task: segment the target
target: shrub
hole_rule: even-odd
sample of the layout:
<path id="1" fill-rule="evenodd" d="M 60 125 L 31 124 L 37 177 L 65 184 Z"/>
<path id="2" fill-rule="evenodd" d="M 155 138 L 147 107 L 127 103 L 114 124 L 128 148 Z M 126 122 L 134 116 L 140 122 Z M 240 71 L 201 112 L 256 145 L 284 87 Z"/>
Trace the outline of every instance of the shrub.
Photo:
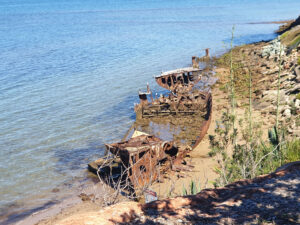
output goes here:
<path id="1" fill-rule="evenodd" d="M 245 113 L 245 118 L 239 122 L 239 126 L 236 126 L 235 101 L 235 96 L 236 86 L 239 85 L 236 81 L 239 74 L 235 72 L 240 69 L 233 61 L 232 56 L 232 48 L 233 36 L 232 34 L 231 50 L 223 59 L 229 59 L 230 71 L 230 78 L 227 85 L 228 89 L 229 101 L 230 108 L 225 111 L 221 117 L 221 121 L 217 121 L 216 126 L 215 135 L 209 135 L 211 150 L 209 156 L 216 156 L 217 161 L 219 166 L 216 170 L 220 177 L 216 180 L 216 186 L 222 186 L 242 178 L 244 179 L 253 178 L 259 175 L 272 172 L 284 163 L 300 159 L 300 140 L 289 142 L 285 141 L 285 128 L 279 125 L 279 100 L 280 78 L 281 69 L 279 69 L 278 75 L 277 94 L 276 123 L 273 129 L 269 131 L 269 141 L 261 141 L 261 130 L 259 124 L 253 122 L 252 115 L 252 80 L 251 71 L 248 67 L 249 75 L 241 74 L 244 78 L 243 83 L 248 91 L 247 93 L 244 88 L 244 95 L 249 92 L 249 106 Z M 281 58 L 282 48 L 280 45 L 280 53 L 279 68 L 281 68 Z M 238 133 L 241 139 L 237 144 L 237 139 Z"/>

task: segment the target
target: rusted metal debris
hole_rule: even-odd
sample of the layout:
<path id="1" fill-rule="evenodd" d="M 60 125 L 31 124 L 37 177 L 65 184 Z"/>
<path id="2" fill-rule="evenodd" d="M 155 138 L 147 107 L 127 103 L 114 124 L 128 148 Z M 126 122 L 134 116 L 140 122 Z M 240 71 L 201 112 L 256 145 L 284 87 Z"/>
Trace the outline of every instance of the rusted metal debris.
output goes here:
<path id="1" fill-rule="evenodd" d="M 188 86 L 193 86 L 194 82 L 199 80 L 200 78 L 201 80 L 201 73 L 202 69 L 195 67 L 186 67 L 188 68 L 183 68 L 170 71 L 161 73 L 160 75 L 156 76 L 155 77 L 156 82 L 162 87 L 171 91 L 173 91 L 181 87 Z"/>
<path id="2" fill-rule="evenodd" d="M 126 175 L 130 182 L 133 190 L 138 191 L 149 186 L 156 180 L 157 180 L 159 175 L 172 168 L 172 165 L 177 165 L 181 164 L 182 160 L 191 149 L 187 146 L 181 146 L 177 147 L 172 141 L 164 141 L 154 136 L 142 134 L 131 138 L 127 141 L 105 145 L 108 152 L 115 156 L 114 162 L 118 162 L 113 168 L 109 162 L 106 166 L 101 165 L 101 160 L 97 160 L 100 165 L 95 164 L 89 164 L 89 170 L 94 172 L 101 167 L 100 175 L 104 176 L 112 173 L 113 169 L 117 170 L 117 168 L 123 167 L 123 170 L 127 171 Z"/>
<path id="3" fill-rule="evenodd" d="M 135 105 L 134 109 L 136 113 L 136 117 L 137 121 L 147 118 L 170 116 L 175 116 L 177 117 L 191 115 L 203 117 L 204 121 L 201 126 L 199 135 L 193 147 L 194 148 L 198 145 L 205 135 L 210 125 L 212 113 L 212 96 L 210 92 L 202 92 L 194 85 L 199 82 L 202 76 L 201 73 L 203 70 L 199 69 L 199 63 L 198 65 L 199 58 L 193 56 L 192 61 L 193 67 L 186 68 L 169 71 L 155 77 L 156 80 L 159 85 L 171 91 L 166 96 L 162 95 L 158 97 L 153 98 L 152 91 L 147 83 L 147 92 L 139 92 L 140 103 Z M 209 58 L 209 49 L 206 49 L 206 58 Z"/>
<path id="4" fill-rule="evenodd" d="M 105 144 L 106 148 L 106 156 L 94 162 L 89 164 L 89 170 L 101 176 L 106 176 L 115 177 L 122 173 L 120 179 L 130 181 L 130 188 L 136 192 L 146 188 L 159 178 L 159 175 L 169 170 L 179 171 L 191 169 L 187 166 L 183 166 L 182 163 L 187 154 L 191 151 L 192 148 L 188 146 L 176 146 L 175 142 L 171 141 L 164 141 L 157 137 L 140 132 L 135 131 L 129 140 L 124 139 L 120 142 L 111 144 Z M 202 92 L 193 86 L 201 79 L 201 70 L 198 65 L 196 57 L 192 57 L 193 66 L 187 68 L 179 69 L 163 73 L 155 78 L 156 82 L 161 86 L 171 91 L 167 96 L 162 95 L 158 98 L 153 98 L 152 91 L 147 83 L 147 91 L 143 92 L 139 92 L 140 103 L 135 105 L 136 116 L 137 120 L 154 117 L 169 116 L 196 115 L 204 118 L 200 131 L 195 144 L 194 149 L 198 145 L 205 135 L 210 125 L 212 113 L 212 95 L 208 92 Z M 206 54 L 209 58 L 209 52 L 207 48 Z M 124 136 L 128 137 L 128 133 Z M 122 171 L 126 171 L 125 175 Z"/>
<path id="5" fill-rule="evenodd" d="M 204 115 L 207 113 L 208 109 L 207 110 L 208 99 L 211 98 L 211 94 L 207 92 L 202 92 L 198 90 L 196 90 L 189 92 L 188 91 L 182 92 L 176 92 L 178 94 L 170 93 L 166 96 L 162 95 L 158 98 L 153 99 L 153 96 L 149 102 L 147 96 L 152 96 L 151 92 L 139 92 L 140 103 L 135 105 L 134 110 L 135 108 L 136 116 L 137 120 L 145 118 L 155 117 L 160 116 L 167 116 L 171 115 L 173 116 L 188 115 L 199 114 Z"/>

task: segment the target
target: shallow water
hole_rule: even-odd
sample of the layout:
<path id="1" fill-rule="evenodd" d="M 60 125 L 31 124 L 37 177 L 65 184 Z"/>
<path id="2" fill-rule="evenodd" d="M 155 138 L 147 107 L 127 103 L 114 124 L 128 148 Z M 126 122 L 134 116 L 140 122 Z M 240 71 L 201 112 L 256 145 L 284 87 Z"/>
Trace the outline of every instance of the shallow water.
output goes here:
<path id="1" fill-rule="evenodd" d="M 248 24 L 252 22 L 262 22 L 289 19 L 298 17 L 300 0 L 275 0 L 229 1 L 169 0 L 163 1 L 137 0 L 133 1 L 75 0 L 0 0 L 0 144 L 1 148 L 0 161 L 0 215 L 31 209 L 43 205 L 52 200 L 59 199 L 70 186 L 86 176 L 85 165 L 101 153 L 104 142 L 118 141 L 125 133 L 134 120 L 133 104 L 138 101 L 137 90 L 145 88 L 146 82 L 156 91 L 162 90 L 154 83 L 153 76 L 167 70 L 189 65 L 192 55 L 203 55 L 203 48 L 210 48 L 213 55 L 224 51 L 230 39 L 232 25 L 236 24 L 235 43 L 240 44 L 275 38 L 273 31 L 279 26 L 275 24 Z M 61 188 L 61 192 L 53 194 L 51 190 L 57 187 Z"/>

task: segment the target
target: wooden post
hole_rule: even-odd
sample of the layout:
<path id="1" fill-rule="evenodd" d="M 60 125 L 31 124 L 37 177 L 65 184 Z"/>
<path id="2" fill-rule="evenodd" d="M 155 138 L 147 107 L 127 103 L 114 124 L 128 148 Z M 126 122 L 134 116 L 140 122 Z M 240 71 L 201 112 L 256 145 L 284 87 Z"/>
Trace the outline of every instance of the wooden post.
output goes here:
<path id="1" fill-rule="evenodd" d="M 209 54 L 209 48 L 207 48 L 205 49 L 206 57 L 210 58 L 208 57 L 210 57 Z"/>

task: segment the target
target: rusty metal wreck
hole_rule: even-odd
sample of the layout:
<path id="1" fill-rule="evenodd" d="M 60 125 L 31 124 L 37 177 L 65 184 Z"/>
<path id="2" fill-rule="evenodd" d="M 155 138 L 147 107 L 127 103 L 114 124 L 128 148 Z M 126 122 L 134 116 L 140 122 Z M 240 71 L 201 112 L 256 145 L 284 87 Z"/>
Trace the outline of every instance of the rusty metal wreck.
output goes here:
<path id="1" fill-rule="evenodd" d="M 162 174 L 170 169 L 174 169 L 181 164 L 182 160 L 191 149 L 189 146 L 177 146 L 171 141 L 164 141 L 154 136 L 142 133 L 143 132 L 135 132 L 133 136 L 129 140 L 121 142 L 109 144 L 105 144 L 107 152 L 105 157 L 99 160 L 89 164 L 89 170 L 95 172 L 100 173 L 100 176 L 109 176 L 113 174 L 120 174 L 120 179 L 131 182 L 127 187 L 136 192 L 141 192 L 156 180 L 158 179 L 159 174 Z M 126 171 L 126 173 L 122 175 L 122 171 Z M 110 157 L 110 161 L 106 159 Z"/>
<path id="2" fill-rule="evenodd" d="M 193 148 L 183 145 L 178 145 L 173 141 L 164 141 L 155 136 L 141 132 L 135 131 L 131 137 L 118 143 L 106 144 L 106 156 L 99 160 L 89 164 L 89 170 L 96 173 L 101 176 L 111 176 L 115 173 L 116 174 L 126 171 L 125 175 L 119 179 L 126 179 L 130 182 L 130 186 L 134 192 L 141 191 L 159 178 L 159 175 L 169 170 L 176 170 L 180 169 L 184 158 Z M 148 84 L 146 92 L 139 92 L 140 103 L 135 105 L 136 119 L 140 120 L 152 118 L 169 116 L 176 117 L 195 115 L 203 118 L 204 120 L 200 128 L 200 131 L 194 144 L 193 149 L 199 144 L 204 137 L 210 125 L 212 114 L 212 97 L 210 92 L 203 92 L 193 86 L 201 79 L 201 70 L 195 64 L 195 58 L 192 57 L 193 67 L 184 68 L 166 72 L 154 78 L 161 87 L 171 91 L 167 96 L 162 95 L 158 98 L 153 98 L 152 92 Z"/>

